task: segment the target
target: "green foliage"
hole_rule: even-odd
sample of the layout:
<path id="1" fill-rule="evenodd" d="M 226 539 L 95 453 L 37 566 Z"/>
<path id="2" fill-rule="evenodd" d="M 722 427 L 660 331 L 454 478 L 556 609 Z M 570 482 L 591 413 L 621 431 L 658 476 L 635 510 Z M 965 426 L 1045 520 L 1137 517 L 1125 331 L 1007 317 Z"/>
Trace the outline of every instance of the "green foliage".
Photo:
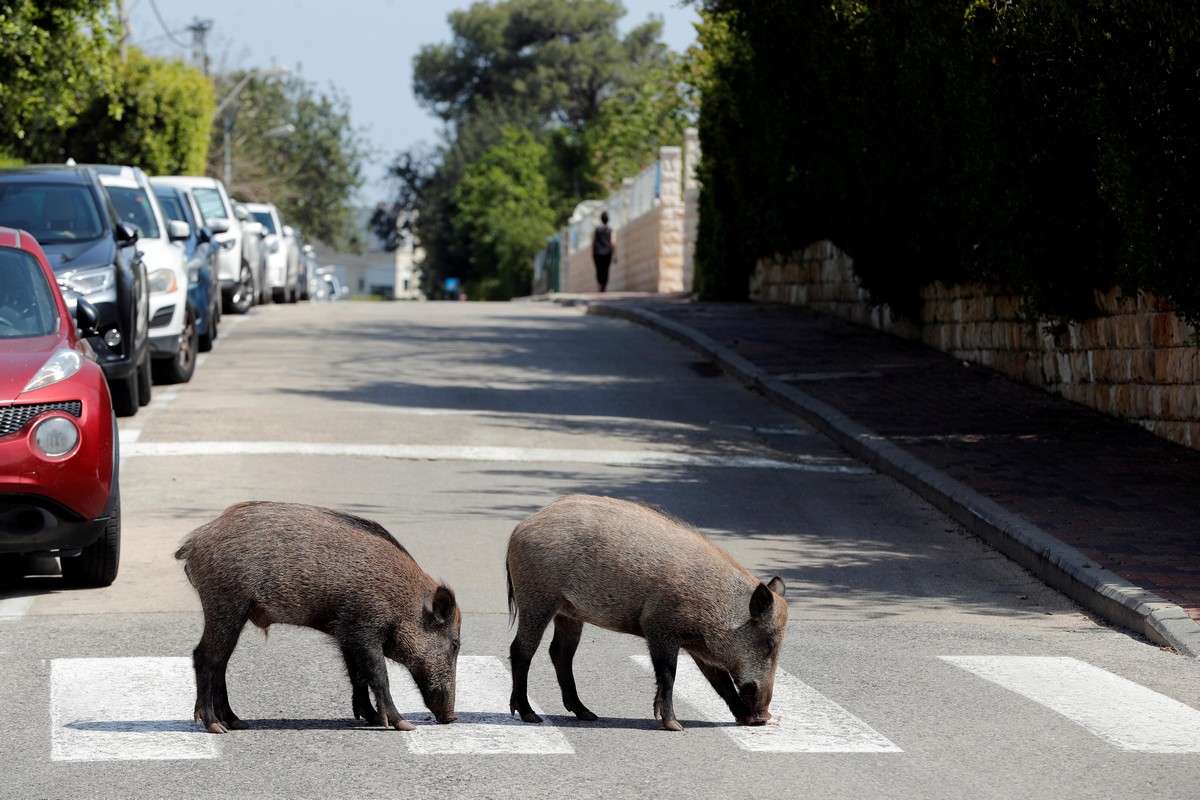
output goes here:
<path id="1" fill-rule="evenodd" d="M 50 3 L 27 0 L 0 0 L 0 149 L 10 157 L 30 162 L 50 162 L 66 160 L 65 131 L 95 97 L 105 95 L 116 82 L 117 59 L 111 5 L 107 0 L 60 0 Z"/>
<path id="2" fill-rule="evenodd" d="M 351 127 L 348 103 L 335 92 L 324 94 L 297 75 L 282 79 L 250 78 L 212 126 L 208 174 L 223 176 L 226 135 L 230 145 L 232 185 L 227 187 L 232 195 L 245 202 L 271 202 L 278 206 L 285 223 L 299 228 L 305 236 L 351 250 L 362 246 L 349 200 L 362 181 L 361 170 L 366 148 L 359 134 Z M 245 73 L 223 76 L 218 83 L 218 94 L 227 97 Z"/>
<path id="3" fill-rule="evenodd" d="M 528 293 L 531 287 L 533 255 L 545 246 L 546 239 L 554 230 L 554 218 L 545 177 L 550 153 L 527 130 L 508 128 L 502 131 L 501 141 L 468 167 L 454 192 L 458 209 L 455 224 L 471 243 L 471 260 L 481 278 L 478 289 L 468 284 L 468 295 L 482 295 L 481 299 L 503 299 Z"/>
<path id="4" fill-rule="evenodd" d="M 414 91 L 422 104 L 446 121 L 446 141 L 430 155 L 403 154 L 393 170 L 402 183 L 398 207 L 417 212 L 419 238 L 427 253 L 424 273 L 434 286 L 446 277 L 459 277 L 466 285 L 487 286 L 498 296 L 528 289 L 526 278 L 517 276 L 515 262 L 523 258 L 519 273 L 525 276 L 548 231 L 543 211 L 550 208 L 549 227 L 564 222 L 580 201 L 603 194 L 620 165 L 639 159 L 683 117 L 676 82 L 680 67 L 659 40 L 662 23 L 653 19 L 620 38 L 616 26 L 625 9 L 612 0 L 500 0 L 494 3 L 478 2 L 449 16 L 453 39 L 449 43 L 424 46 L 414 60 Z M 536 206 L 507 222 L 506 242 L 527 244 L 500 252 L 489 225 L 479 225 L 479 208 L 464 209 L 463 203 L 479 194 L 481 177 L 502 153 L 513 155 L 513 130 L 524 130 L 545 152 L 537 182 L 519 188 L 510 180 L 503 197 L 517 190 L 538 201 Z M 470 175 L 471 189 L 458 185 Z M 599 129 L 612 125 L 608 137 Z M 482 180 L 495 189 L 497 180 Z"/>
<path id="5" fill-rule="evenodd" d="M 201 172 L 205 164 L 215 103 L 213 86 L 198 70 L 180 61 L 171 61 L 148 57 L 135 49 L 130 49 L 127 60 L 118 68 L 118 81 L 111 96 L 97 96 L 67 131 L 68 154 L 80 162 L 126 164 L 140 167 L 152 175 L 191 174 Z"/>
<path id="6" fill-rule="evenodd" d="M 1169 1 L 1068 0 L 903 0 L 889 4 L 850 0 L 710 0 L 704 4 L 701 124 L 703 207 L 698 255 L 698 284 L 710 296 L 744 296 L 755 259 L 797 251 L 817 239 L 830 238 L 855 258 L 856 272 L 877 299 L 903 309 L 914 309 L 917 288 L 928 281 L 997 280 L 1027 295 L 1036 314 L 1076 319 L 1093 313 L 1092 288 L 1108 289 L 1113 283 L 1168 294 L 1189 319 L 1200 320 L 1200 236 L 1193 193 L 1200 162 L 1196 108 L 1200 99 L 1200 22 L 1193 6 Z"/>

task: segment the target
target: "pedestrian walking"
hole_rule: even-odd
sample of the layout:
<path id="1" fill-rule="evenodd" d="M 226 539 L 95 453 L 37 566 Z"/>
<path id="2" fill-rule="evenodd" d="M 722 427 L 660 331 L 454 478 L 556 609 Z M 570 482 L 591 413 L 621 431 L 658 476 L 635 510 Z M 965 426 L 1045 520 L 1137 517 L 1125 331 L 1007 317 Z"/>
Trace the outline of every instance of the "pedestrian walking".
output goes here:
<path id="1" fill-rule="evenodd" d="M 592 245 L 592 254 L 600 292 L 605 292 L 608 280 L 610 266 L 616 255 L 616 239 L 614 231 L 608 226 L 609 217 L 607 212 L 601 212 L 601 224 L 594 229 Z"/>

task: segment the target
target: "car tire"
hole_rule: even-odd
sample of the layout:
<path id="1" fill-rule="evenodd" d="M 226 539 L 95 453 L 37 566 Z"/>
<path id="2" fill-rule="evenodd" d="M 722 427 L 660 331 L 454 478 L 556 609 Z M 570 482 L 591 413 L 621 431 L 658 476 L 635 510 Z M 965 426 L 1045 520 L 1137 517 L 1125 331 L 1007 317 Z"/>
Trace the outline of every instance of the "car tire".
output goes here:
<path id="1" fill-rule="evenodd" d="M 130 417 L 136 414 L 140 406 L 139 400 L 140 394 L 140 370 L 119 381 L 110 383 L 110 392 L 114 413 L 120 417 Z"/>
<path id="2" fill-rule="evenodd" d="M 295 285 L 289 289 L 288 294 L 287 302 L 290 304 L 294 304 L 298 302 L 299 298 L 299 290 Z"/>
<path id="3" fill-rule="evenodd" d="M 145 406 L 151 402 L 152 396 L 152 367 L 151 358 L 147 350 L 137 374 L 138 380 L 138 405 Z"/>
<path id="4" fill-rule="evenodd" d="M 185 320 L 179 349 L 175 355 L 168 359 L 162 359 L 155 362 L 157 383 L 174 384 L 189 382 L 194 374 L 199 343 L 196 322 L 196 314 L 190 303 L 185 310 Z"/>
<path id="5" fill-rule="evenodd" d="M 0 586 L 11 586 L 22 580 L 26 572 L 26 564 L 25 555 L 18 553 L 11 554 L 0 554 Z"/>
<path id="6" fill-rule="evenodd" d="M 271 301 L 277 304 L 281 304 L 285 302 L 285 295 L 286 289 L 274 288 L 271 291 Z"/>
<path id="7" fill-rule="evenodd" d="M 229 300 L 227 310 L 231 313 L 246 314 L 255 303 L 255 289 L 253 275 L 248 265 L 243 264 L 238 284 L 234 288 Z"/>
<path id="8" fill-rule="evenodd" d="M 83 548 L 79 556 L 60 559 L 63 578 L 73 586 L 102 587 L 113 584 L 118 572 L 120 556 L 121 522 L 120 501 L 118 493 L 112 514 L 101 537 L 92 544 Z"/>

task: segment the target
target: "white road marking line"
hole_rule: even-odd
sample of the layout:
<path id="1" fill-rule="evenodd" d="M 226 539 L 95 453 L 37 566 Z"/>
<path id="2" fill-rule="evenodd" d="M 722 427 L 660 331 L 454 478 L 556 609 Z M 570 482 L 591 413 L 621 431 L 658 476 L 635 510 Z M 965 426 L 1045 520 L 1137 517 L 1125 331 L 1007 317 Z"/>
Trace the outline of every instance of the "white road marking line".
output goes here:
<path id="1" fill-rule="evenodd" d="M 417 730 L 403 737 L 410 751 L 419 754 L 573 754 L 574 750 L 561 732 L 546 721 L 536 726 L 508 713 L 512 676 L 499 658 L 492 656 L 460 656 L 457 665 L 456 704 L 457 722 L 446 725 L 437 724 L 423 703 L 411 677 L 402 666 L 388 662 L 390 689 L 398 708 L 405 718 L 418 726 Z M 534 706 L 540 716 L 542 711 Z"/>
<path id="2" fill-rule="evenodd" d="M 745 750 L 754 752 L 799 753 L 898 753 L 903 751 L 856 716 L 784 670 L 777 668 L 770 710 L 773 715 L 772 724 L 753 727 L 736 725 L 728 708 L 689 657 L 681 653 L 677 668 L 675 692 L 710 722 L 727 724 L 720 729 Z M 649 655 L 636 655 L 630 657 L 648 671 L 653 671 Z"/>
<path id="3" fill-rule="evenodd" d="M 973 656 L 941 656 L 942 660 L 1034 701 L 1064 716 L 1110 744 L 1123 750 L 1158 753 L 1200 753 L 1200 711 L 1138 684 L 1076 659 L 1067 657 Z"/>
<path id="4" fill-rule="evenodd" d="M 232 442 L 147 442 L 135 441 L 122 448 L 122 458 L 251 455 L 284 455 L 349 456 L 424 461 L 598 464 L 616 466 L 702 467 L 752 469 L 774 469 L 843 474 L 869 474 L 868 468 L 820 459 L 786 461 L 754 456 L 723 456 L 668 452 L 425 445 L 384 445 L 262 441 Z"/>
<path id="5" fill-rule="evenodd" d="M 191 713 L 195 701 L 194 672 L 189 658 L 75 658 L 52 660 L 50 700 L 52 759 L 58 761 L 214 759 L 218 754 L 214 737 L 192 722 Z"/>
<path id="6" fill-rule="evenodd" d="M 19 595 L 8 597 L 0 598 L 0 619 L 21 617 L 27 614 L 33 603 L 35 595 Z"/>

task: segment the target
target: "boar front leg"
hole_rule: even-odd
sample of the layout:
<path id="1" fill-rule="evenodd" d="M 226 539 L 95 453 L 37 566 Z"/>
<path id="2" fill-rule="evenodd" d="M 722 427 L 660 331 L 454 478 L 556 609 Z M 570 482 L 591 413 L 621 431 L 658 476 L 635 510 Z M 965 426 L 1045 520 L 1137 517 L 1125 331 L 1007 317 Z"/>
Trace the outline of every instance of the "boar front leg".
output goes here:
<path id="1" fill-rule="evenodd" d="M 365 642 L 350 642 L 344 646 L 348 652 L 347 663 L 353 660 L 370 690 L 374 694 L 378 712 L 372 722 L 386 727 L 390 725 L 397 730 L 410 731 L 416 729 L 413 724 L 404 719 L 394 704 L 390 691 L 385 659 L 377 644 L 372 645 Z M 371 707 L 368 699 L 365 703 L 367 709 Z"/>
<path id="2" fill-rule="evenodd" d="M 342 645 L 341 650 L 352 687 L 352 709 L 355 719 L 362 719 L 371 725 L 381 725 L 386 724 L 370 701 L 367 678 L 350 649 Z"/>
<path id="3" fill-rule="evenodd" d="M 562 694 L 563 702 L 568 711 L 574 712 L 579 720 L 594 721 L 599 718 L 583 704 L 578 696 L 576 684 L 573 674 L 573 658 L 580 641 L 583 625 L 581 621 L 559 614 L 554 617 L 554 634 L 549 650 L 550 657 L 555 669 Z"/>
<path id="4" fill-rule="evenodd" d="M 656 694 L 654 704 L 655 719 L 661 719 L 664 728 L 673 731 L 682 731 L 683 727 L 676 718 L 673 707 L 673 686 L 676 673 L 679 645 L 674 641 L 656 638 L 647 638 L 650 656 L 656 679 Z"/>

